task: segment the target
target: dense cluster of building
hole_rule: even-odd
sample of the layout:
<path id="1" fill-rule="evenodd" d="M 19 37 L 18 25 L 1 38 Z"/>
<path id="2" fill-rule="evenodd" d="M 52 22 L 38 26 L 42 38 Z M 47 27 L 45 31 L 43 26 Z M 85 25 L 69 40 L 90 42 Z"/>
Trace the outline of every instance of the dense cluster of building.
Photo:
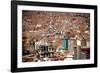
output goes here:
<path id="1" fill-rule="evenodd" d="M 25 62 L 31 62 L 46 61 L 50 61 L 67 60 L 69 59 L 72 60 L 89 59 L 90 57 L 90 14 L 86 13 L 80 13 L 62 12 L 57 12 L 39 11 L 27 11 L 23 10 L 22 15 L 22 40 L 23 46 L 22 51 L 23 49 L 22 61 Z"/>

